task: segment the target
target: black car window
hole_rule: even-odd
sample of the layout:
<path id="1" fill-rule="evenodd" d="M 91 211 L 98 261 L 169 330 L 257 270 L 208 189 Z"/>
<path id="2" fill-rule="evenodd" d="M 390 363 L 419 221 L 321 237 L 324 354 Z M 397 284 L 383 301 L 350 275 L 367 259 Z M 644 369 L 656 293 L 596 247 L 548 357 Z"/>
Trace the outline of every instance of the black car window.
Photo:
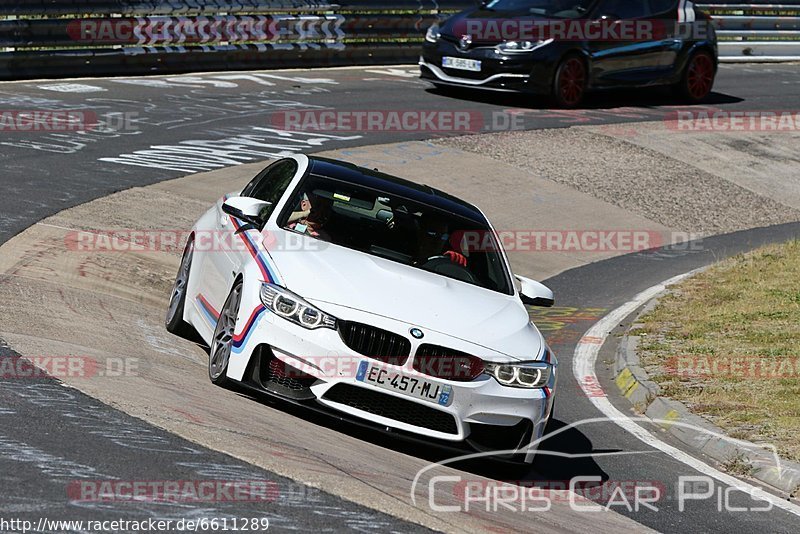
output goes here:
<path id="1" fill-rule="evenodd" d="M 607 16 L 622 20 L 643 18 L 652 15 L 648 5 L 648 0 L 605 0 L 600 4 L 599 11 L 600 16 Z"/>
<path id="2" fill-rule="evenodd" d="M 650 0 L 650 9 L 651 13 L 655 15 L 659 15 L 666 14 L 675 10 L 676 6 L 678 0 Z"/>
<path id="3" fill-rule="evenodd" d="M 502 254 L 501 246 L 486 219 L 468 219 L 439 207 L 430 206 L 380 188 L 344 182 L 331 177 L 310 174 L 301 183 L 277 220 L 277 224 L 287 230 L 340 246 L 505 294 L 513 294 L 513 288 Z"/>
<path id="4" fill-rule="evenodd" d="M 484 9 L 494 12 L 500 12 L 511 15 L 535 15 L 558 18 L 576 18 L 588 11 L 591 6 L 596 0 L 492 0 L 484 4 Z"/>
<path id="5" fill-rule="evenodd" d="M 285 159 L 274 163 L 265 169 L 254 178 L 242 191 L 241 195 L 272 203 L 272 205 L 267 211 L 267 216 L 270 214 L 281 197 L 288 187 L 297 170 L 297 162 L 292 159 Z"/>

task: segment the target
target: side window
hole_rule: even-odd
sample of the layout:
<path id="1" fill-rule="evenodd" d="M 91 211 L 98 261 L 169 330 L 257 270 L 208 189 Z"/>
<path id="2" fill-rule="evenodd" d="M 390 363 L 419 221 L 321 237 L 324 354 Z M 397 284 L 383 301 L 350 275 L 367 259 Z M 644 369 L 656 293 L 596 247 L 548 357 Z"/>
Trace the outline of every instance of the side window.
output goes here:
<path id="1" fill-rule="evenodd" d="M 650 0 L 650 7 L 651 11 L 654 15 L 658 15 L 667 14 L 675 9 L 676 9 L 677 0 Z"/>
<path id="2" fill-rule="evenodd" d="M 647 17 L 651 14 L 649 9 L 647 0 L 606 0 L 600 4 L 599 14 L 609 16 L 621 20 L 627 20 Z"/>
<path id="3" fill-rule="evenodd" d="M 242 191 L 242 195 L 273 203 L 267 213 L 270 214 L 288 187 L 297 170 L 297 164 L 295 160 L 289 159 L 285 159 L 274 163 L 257 175 Z"/>

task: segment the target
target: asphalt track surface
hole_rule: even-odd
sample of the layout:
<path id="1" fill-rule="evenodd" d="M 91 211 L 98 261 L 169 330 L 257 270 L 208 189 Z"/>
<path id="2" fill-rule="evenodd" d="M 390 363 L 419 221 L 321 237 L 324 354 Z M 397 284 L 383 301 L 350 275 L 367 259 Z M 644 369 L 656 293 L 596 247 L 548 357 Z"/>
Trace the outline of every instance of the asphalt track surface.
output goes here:
<path id="1" fill-rule="evenodd" d="M 495 113 L 514 108 L 523 128 L 548 128 L 584 124 L 611 124 L 664 118 L 679 107 L 659 90 L 593 98 L 588 109 L 574 112 L 554 111 L 530 99 L 431 92 L 404 67 L 261 73 L 252 76 L 229 73 L 138 79 L 31 81 L 0 84 L 0 110 L 82 110 L 107 123 L 87 133 L 2 132 L 0 138 L 2 169 L 0 205 L 0 244 L 42 218 L 61 210 L 127 188 L 198 172 L 300 151 L 305 152 L 432 137 L 431 132 L 339 132 L 316 135 L 275 133 L 277 111 L 316 109 L 355 110 L 443 110 L 480 112 L 485 132 Z M 166 433 L 46 378 L 0 382 L 0 481 L 6 491 L 0 507 L 1 516 L 109 519 L 269 516 L 272 525 L 286 529 L 414 531 L 421 528 L 297 484 Z M 715 499 L 694 503 L 681 513 L 674 498 L 678 476 L 699 474 L 606 423 L 577 426 L 543 448 L 576 454 L 642 451 L 638 456 L 609 455 L 569 459 L 544 455 L 523 478 L 537 480 L 566 480 L 575 475 L 598 476 L 611 481 L 652 481 L 668 488 L 658 512 L 613 509 L 659 531 L 797 532 L 800 518 L 778 509 L 767 512 L 721 512 Z M 615 258 L 568 271 L 545 282 L 558 294 L 559 306 L 611 310 L 642 290 L 673 276 L 761 244 L 797 237 L 800 226 L 794 224 L 706 239 L 695 251 L 671 250 Z M 109 478 L 128 480 L 234 479 L 269 480 L 282 488 L 269 508 L 245 503 L 214 503 L 202 506 L 143 503 L 123 507 L 113 503 L 77 504 L 66 499 L 67 480 Z M 723 66 L 708 107 L 730 110 L 797 110 L 800 103 L 800 70 L 795 65 Z M 598 415 L 569 372 L 575 343 L 593 321 L 592 317 L 573 322 L 553 344 L 562 364 L 556 414 L 556 428 Z M 502 475 L 485 466 L 466 467 L 485 476 Z M 758 504 L 736 495 L 732 503 L 746 508 Z M 599 364 L 597 369 L 606 391 L 614 391 Z M 16 358 L 8 348 L 0 345 L 0 358 Z M 201 158 L 197 146 L 210 150 Z"/>

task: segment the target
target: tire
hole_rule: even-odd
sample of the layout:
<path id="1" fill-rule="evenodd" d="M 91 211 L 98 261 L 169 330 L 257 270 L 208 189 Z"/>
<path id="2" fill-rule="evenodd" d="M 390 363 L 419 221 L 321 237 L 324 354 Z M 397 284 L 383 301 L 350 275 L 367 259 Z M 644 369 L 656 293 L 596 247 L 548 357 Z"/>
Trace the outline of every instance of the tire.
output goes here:
<path id="1" fill-rule="evenodd" d="M 701 50 L 693 54 L 689 59 L 683 73 L 681 80 L 674 88 L 679 97 L 684 101 L 688 103 L 695 104 L 699 103 L 706 99 L 713 87 L 716 72 L 713 56 L 708 51 Z"/>
<path id="2" fill-rule="evenodd" d="M 165 320 L 165 326 L 167 331 L 173 334 L 181 337 L 188 338 L 193 332 L 193 328 L 183 320 L 188 285 L 194 248 L 194 242 L 191 237 L 184 250 L 178 272 L 175 279 Z"/>
<path id="3" fill-rule="evenodd" d="M 242 295 L 243 284 L 241 280 L 237 280 L 230 292 L 221 311 L 213 336 L 209 356 L 208 372 L 211 382 L 220 386 L 226 386 L 230 381 L 226 374 L 233 344 L 233 338 Z"/>
<path id="4" fill-rule="evenodd" d="M 577 108 L 583 103 L 588 85 L 588 70 L 585 62 L 579 55 L 571 54 L 563 58 L 555 72 L 553 82 L 552 95 L 558 107 L 562 108 L 571 109 Z"/>

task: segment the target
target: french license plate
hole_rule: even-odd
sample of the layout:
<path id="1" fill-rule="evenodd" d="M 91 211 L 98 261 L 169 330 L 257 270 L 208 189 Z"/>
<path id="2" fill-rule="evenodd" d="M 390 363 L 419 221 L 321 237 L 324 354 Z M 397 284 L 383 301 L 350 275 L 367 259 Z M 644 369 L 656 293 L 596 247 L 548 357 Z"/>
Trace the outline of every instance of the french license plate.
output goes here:
<path id="1" fill-rule="evenodd" d="M 418 377 L 406 376 L 391 370 L 380 364 L 375 364 L 365 360 L 360 362 L 356 379 L 362 382 L 375 385 L 384 389 L 395 391 L 423 400 L 445 406 L 449 404 L 452 398 L 452 386 L 444 384 L 440 384 Z"/>
<path id="2" fill-rule="evenodd" d="M 481 72 L 481 61 L 463 58 L 451 57 L 446 56 L 442 58 L 442 63 L 443 67 L 454 69 L 477 72 Z"/>

